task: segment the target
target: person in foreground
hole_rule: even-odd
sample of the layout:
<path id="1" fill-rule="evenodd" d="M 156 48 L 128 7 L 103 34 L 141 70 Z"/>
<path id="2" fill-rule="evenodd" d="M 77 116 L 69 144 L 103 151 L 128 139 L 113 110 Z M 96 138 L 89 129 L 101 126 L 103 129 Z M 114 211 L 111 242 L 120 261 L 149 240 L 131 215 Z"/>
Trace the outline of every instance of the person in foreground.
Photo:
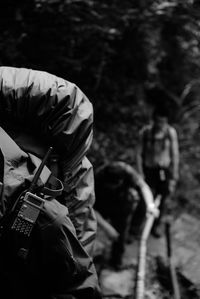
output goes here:
<path id="1" fill-rule="evenodd" d="M 79 299 L 92 298 L 101 298 L 96 271 L 93 262 L 93 251 L 96 229 L 96 221 L 93 209 L 94 195 L 93 168 L 86 156 L 92 140 L 93 109 L 88 99 L 76 85 L 57 76 L 44 72 L 24 68 L 0 67 L 0 184 L 1 188 L 0 197 L 0 257 L 1 299 L 8 299 L 62 299 L 75 298 Z M 42 160 L 53 146 L 53 150 L 33 187 L 32 185 Z"/>

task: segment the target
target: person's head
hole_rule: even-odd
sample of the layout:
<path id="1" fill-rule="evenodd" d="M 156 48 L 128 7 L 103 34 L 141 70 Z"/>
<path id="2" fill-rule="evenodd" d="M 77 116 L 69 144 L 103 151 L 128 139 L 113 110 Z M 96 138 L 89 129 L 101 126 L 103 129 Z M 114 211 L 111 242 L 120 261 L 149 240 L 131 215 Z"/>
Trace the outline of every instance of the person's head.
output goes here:
<path id="1" fill-rule="evenodd" d="M 168 111 L 163 107 L 156 107 L 153 113 L 153 120 L 155 129 L 161 130 L 165 128 L 168 123 Z"/>
<path id="2" fill-rule="evenodd" d="M 124 177 L 123 172 L 120 166 L 117 162 L 113 162 L 109 164 L 108 164 L 105 169 L 105 178 L 104 176 L 105 181 L 105 185 L 109 186 L 109 189 L 113 190 L 117 190 L 121 188 L 121 187 L 124 183 Z"/>
<path id="3" fill-rule="evenodd" d="M 172 98 L 172 97 L 168 92 L 166 89 L 161 86 L 156 86 L 145 90 L 146 96 L 149 103 L 152 107 L 153 108 L 154 106 L 153 113 L 153 120 L 157 126 L 162 128 L 168 121 L 169 119 L 171 120 L 173 103 Z"/>

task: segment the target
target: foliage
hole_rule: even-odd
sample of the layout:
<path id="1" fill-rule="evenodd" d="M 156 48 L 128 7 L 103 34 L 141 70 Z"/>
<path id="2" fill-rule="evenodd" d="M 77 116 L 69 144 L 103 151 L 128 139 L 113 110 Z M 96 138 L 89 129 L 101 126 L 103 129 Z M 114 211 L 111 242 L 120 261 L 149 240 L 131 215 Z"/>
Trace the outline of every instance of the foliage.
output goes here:
<path id="1" fill-rule="evenodd" d="M 199 93 L 200 49 L 199 45 L 200 37 L 199 5 L 197 1 L 191 0 L 180 1 L 176 0 L 139 0 L 135 1 L 127 0 L 122 1 L 118 0 L 103 1 L 91 0 L 2 0 L 0 6 L 0 26 L 1 30 L 0 41 L 0 64 L 45 70 L 74 82 L 86 93 L 93 103 L 95 112 L 95 127 L 94 142 L 89 155 L 95 167 L 106 160 L 121 159 L 134 164 L 134 149 L 137 143 L 138 131 L 144 123 L 149 121 L 152 106 L 165 100 L 161 99 L 149 101 L 146 91 L 152 86 L 161 86 L 169 97 L 165 101 L 172 112 L 171 119 L 174 123 L 179 133 L 180 145 L 182 157 L 182 169 L 189 167 L 186 172 L 192 173 L 187 191 L 194 184 L 198 184 L 199 176 L 198 172 L 200 151 L 198 143 L 199 137 Z M 188 179 L 187 175 L 181 171 L 183 186 Z"/>

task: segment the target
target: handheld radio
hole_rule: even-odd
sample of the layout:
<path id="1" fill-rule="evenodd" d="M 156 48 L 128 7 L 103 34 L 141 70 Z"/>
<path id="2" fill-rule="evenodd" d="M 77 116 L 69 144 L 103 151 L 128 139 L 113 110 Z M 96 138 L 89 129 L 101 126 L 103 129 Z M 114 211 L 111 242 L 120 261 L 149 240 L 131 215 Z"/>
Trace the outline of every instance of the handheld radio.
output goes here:
<path id="1" fill-rule="evenodd" d="M 11 230 L 16 233 L 24 236 L 29 237 L 34 226 L 36 222 L 40 212 L 44 205 L 45 201 L 44 199 L 34 194 L 34 190 L 36 186 L 38 180 L 48 158 L 49 158 L 50 154 L 52 151 L 52 147 L 50 147 L 44 158 L 41 163 L 37 171 L 29 188 L 25 194 L 20 196 L 19 201 L 16 206 L 17 214 L 15 218 L 11 227 Z"/>

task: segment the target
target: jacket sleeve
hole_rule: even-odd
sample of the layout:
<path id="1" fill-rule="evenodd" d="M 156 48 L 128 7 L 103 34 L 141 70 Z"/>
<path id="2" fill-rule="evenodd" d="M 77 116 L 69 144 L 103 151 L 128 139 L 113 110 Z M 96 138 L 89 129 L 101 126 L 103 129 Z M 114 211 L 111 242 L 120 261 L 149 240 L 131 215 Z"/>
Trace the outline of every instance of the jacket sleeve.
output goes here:
<path id="1" fill-rule="evenodd" d="M 45 209 L 45 217 L 41 214 L 38 223 L 41 233 L 40 238 L 43 250 L 42 250 L 40 258 L 41 260 L 39 264 L 42 265 L 40 276 L 43 272 L 43 286 L 46 282 L 46 289 L 50 290 L 50 294 L 54 294 L 53 298 L 57 299 L 61 298 L 66 299 L 68 294 L 73 294 L 74 298 L 89 298 L 94 299 L 101 298 L 99 290 L 97 275 L 92 260 L 77 240 L 75 231 L 72 223 L 68 216 L 68 209 L 54 200 L 45 202 L 44 211 Z M 73 275 L 69 275 L 69 273 L 73 273 Z"/>
<path id="2" fill-rule="evenodd" d="M 96 224 L 96 219 L 93 207 L 95 201 L 94 188 L 94 178 L 92 165 L 86 157 L 84 157 L 77 167 L 74 168 L 69 171 L 65 172 L 64 187 L 65 185 L 65 204 L 68 208 L 70 217 L 76 229 L 77 236 L 81 243 L 89 254 L 93 255 L 93 249 L 94 241 L 96 234 L 97 225 Z"/>
<path id="3" fill-rule="evenodd" d="M 53 145 L 59 155 L 66 188 L 65 197 L 65 202 L 70 211 L 70 216 L 76 228 L 78 238 L 84 245 L 87 250 L 91 253 L 91 251 L 96 229 L 96 222 L 93 210 L 94 197 L 93 182 L 93 170 L 91 165 L 86 158 L 86 153 L 90 146 L 92 140 L 93 110 L 92 105 L 88 99 L 80 89 L 74 84 L 49 73 L 22 68 L 4 67 L 0 67 L 0 125 L 4 126 L 9 123 L 17 127 L 20 126 L 22 131 L 27 131 L 29 135 L 35 135 L 37 140 L 41 140 L 46 146 Z"/>

